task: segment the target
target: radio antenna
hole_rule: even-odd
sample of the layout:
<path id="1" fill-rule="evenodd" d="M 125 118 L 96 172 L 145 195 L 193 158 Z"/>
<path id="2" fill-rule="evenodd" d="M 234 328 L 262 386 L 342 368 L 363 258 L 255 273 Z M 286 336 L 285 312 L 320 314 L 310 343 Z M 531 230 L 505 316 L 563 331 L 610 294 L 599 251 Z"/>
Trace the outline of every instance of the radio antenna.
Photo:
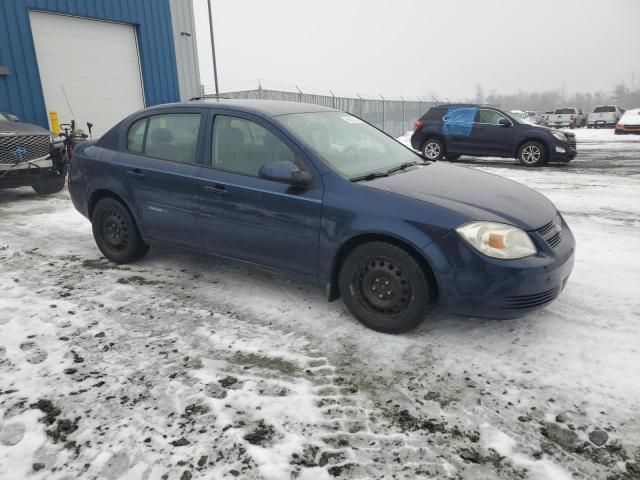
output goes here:
<path id="1" fill-rule="evenodd" d="M 70 112 L 71 112 L 72 119 L 76 120 L 75 119 L 75 115 L 73 111 L 64 86 L 65 85 L 61 85 L 61 88 L 63 92 L 66 102 Z"/>

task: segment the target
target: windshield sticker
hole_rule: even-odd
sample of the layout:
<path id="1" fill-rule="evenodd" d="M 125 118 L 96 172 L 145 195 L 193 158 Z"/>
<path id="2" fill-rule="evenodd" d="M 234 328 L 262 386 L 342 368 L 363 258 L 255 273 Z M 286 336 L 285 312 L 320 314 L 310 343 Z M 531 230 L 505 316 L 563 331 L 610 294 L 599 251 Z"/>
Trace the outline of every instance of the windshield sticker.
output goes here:
<path id="1" fill-rule="evenodd" d="M 443 134 L 450 136 L 465 136 L 467 137 L 471 135 L 473 124 L 478 108 L 476 107 L 467 107 L 463 108 L 459 107 L 450 107 L 444 118 Z"/>
<path id="2" fill-rule="evenodd" d="M 351 116 L 342 116 L 341 118 L 346 122 L 352 124 L 360 124 L 364 123 L 363 121 L 355 117 Z"/>

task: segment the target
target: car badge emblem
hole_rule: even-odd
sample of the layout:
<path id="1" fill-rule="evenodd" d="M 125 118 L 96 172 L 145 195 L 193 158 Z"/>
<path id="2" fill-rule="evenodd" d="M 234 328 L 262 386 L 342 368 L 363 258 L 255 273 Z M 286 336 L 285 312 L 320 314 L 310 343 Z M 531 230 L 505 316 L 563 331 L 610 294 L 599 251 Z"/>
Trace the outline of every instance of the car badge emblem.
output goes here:
<path id="1" fill-rule="evenodd" d="M 18 146 L 11 151 L 11 153 L 14 158 L 16 162 L 23 162 L 27 155 L 27 150 L 26 148 L 22 146 Z"/>

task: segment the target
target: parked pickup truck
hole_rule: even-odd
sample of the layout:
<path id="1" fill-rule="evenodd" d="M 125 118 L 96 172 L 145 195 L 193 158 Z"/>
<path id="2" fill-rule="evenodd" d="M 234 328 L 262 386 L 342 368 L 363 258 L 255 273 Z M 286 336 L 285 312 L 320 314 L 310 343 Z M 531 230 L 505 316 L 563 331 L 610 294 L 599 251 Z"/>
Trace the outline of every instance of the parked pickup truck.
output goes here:
<path id="1" fill-rule="evenodd" d="M 20 122 L 18 118 L 13 115 L 0 112 L 0 189 L 30 186 L 39 194 L 46 195 L 59 192 L 64 188 L 67 169 L 67 160 L 64 148 L 64 139 L 39 126 Z"/>
<path id="2" fill-rule="evenodd" d="M 557 108 L 554 113 L 549 116 L 549 127 L 561 127 L 578 128 L 586 125 L 586 118 L 581 109 L 573 108 L 565 108 Z"/>
<path id="3" fill-rule="evenodd" d="M 587 124 L 587 128 L 615 127 L 624 112 L 625 111 L 614 105 L 605 105 L 603 106 L 596 106 L 593 112 L 588 115 Z"/>

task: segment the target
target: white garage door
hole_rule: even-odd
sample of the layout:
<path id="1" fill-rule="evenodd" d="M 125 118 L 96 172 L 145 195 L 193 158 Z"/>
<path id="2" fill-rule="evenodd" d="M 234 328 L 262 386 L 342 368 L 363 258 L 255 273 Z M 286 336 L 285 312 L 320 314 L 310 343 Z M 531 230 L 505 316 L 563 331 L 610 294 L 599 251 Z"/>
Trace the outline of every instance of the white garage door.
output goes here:
<path id="1" fill-rule="evenodd" d="M 94 138 L 104 133 L 126 116 L 144 107 L 144 99 L 135 29 L 128 25 L 39 12 L 30 12 L 30 20 L 47 112 L 57 111 L 61 123 L 68 123 L 73 117 L 80 128 L 86 129 L 86 122 L 92 122 Z"/>

